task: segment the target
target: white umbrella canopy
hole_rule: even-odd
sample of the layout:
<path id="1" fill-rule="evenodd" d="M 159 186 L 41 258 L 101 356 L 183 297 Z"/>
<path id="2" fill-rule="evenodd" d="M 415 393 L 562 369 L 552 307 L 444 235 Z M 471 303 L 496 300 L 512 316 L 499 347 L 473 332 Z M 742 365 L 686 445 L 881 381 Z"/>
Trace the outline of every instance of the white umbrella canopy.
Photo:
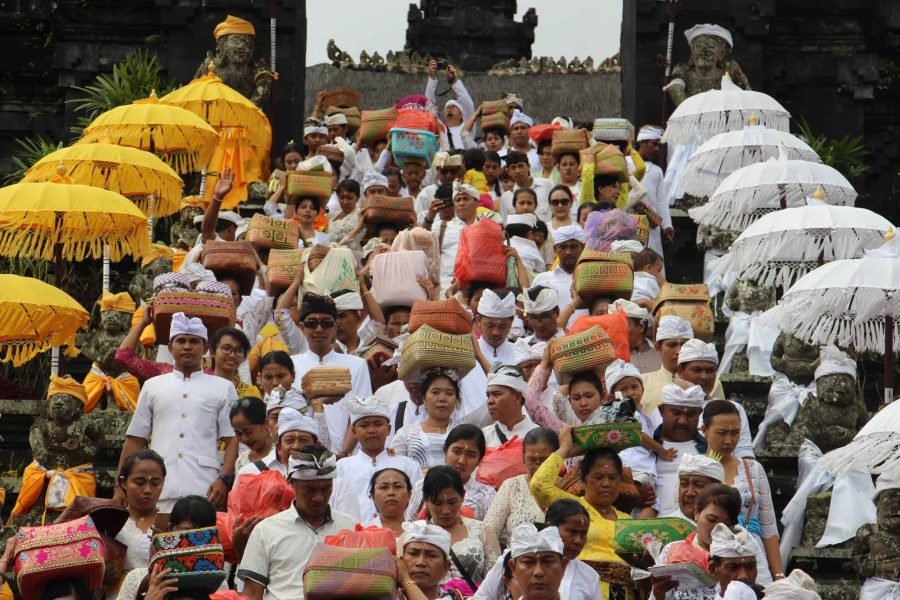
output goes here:
<path id="1" fill-rule="evenodd" d="M 701 144 L 717 134 L 741 129 L 752 114 L 757 114 L 760 124 L 766 127 L 787 132 L 789 128 L 790 113 L 771 96 L 760 92 L 744 90 L 734 84 L 726 73 L 722 79 L 721 89 L 708 91 L 689 97 L 676 108 L 668 120 L 662 142 L 669 144 Z"/>
<path id="2" fill-rule="evenodd" d="M 741 231 L 764 214 L 775 210 L 806 205 L 806 197 L 810 196 L 820 187 L 824 190 L 827 203 L 835 205 L 853 205 L 858 194 L 848 180 L 837 170 L 827 165 L 803 160 L 787 160 L 783 157 L 740 168 L 727 177 L 716 189 L 707 204 L 689 210 L 689 214 L 697 223 Z"/>
<path id="3" fill-rule="evenodd" d="M 753 280 L 762 285 L 787 288 L 800 277 L 813 270 L 822 263 L 862 257 L 864 251 L 882 245 L 885 234 L 892 229 L 891 222 L 870 210 L 855 207 L 827 205 L 819 198 L 808 206 L 786 209 L 764 215 L 746 228 L 732 245 L 727 253 L 715 263 L 712 269 L 713 274 L 724 276 L 728 273 Z"/>
<path id="4" fill-rule="evenodd" d="M 817 153 L 803 140 L 787 132 L 756 125 L 757 120 L 755 113 L 750 120 L 751 125 L 739 130 L 719 134 L 706 141 L 691 155 L 681 176 L 680 183 L 685 192 L 696 197 L 709 197 L 723 181 L 737 169 L 777 157 L 781 146 L 789 159 L 822 162 Z"/>

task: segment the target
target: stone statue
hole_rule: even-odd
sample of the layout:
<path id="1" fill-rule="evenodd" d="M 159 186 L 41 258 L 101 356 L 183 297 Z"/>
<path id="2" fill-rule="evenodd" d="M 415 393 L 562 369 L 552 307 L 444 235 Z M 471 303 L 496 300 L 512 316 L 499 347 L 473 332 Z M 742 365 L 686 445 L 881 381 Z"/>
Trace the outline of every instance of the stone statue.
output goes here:
<path id="1" fill-rule="evenodd" d="M 737 280 L 730 288 L 725 299 L 725 305 L 734 312 L 740 312 L 750 315 L 756 312 L 763 312 L 776 304 L 774 287 L 760 285 L 752 280 L 742 278 Z M 749 374 L 750 367 L 745 345 L 743 350 L 738 351 L 732 359 L 729 374 Z"/>
<path id="2" fill-rule="evenodd" d="M 195 78 L 208 74 L 209 63 L 215 63 L 215 74 L 222 79 L 225 84 L 239 92 L 261 108 L 268 104 L 271 96 L 273 83 L 277 75 L 269 70 L 267 61 L 261 57 L 257 62 L 253 60 L 255 41 L 255 29 L 250 22 L 229 15 L 226 20 L 218 24 L 213 32 L 216 42 L 216 53 L 209 52 L 195 74 Z"/>
<path id="3" fill-rule="evenodd" d="M 42 411 L 30 430 L 29 442 L 34 460 L 26 469 L 23 478 L 23 492 L 30 486 L 42 486 L 33 504 L 26 506 L 25 493 L 20 493 L 19 500 L 13 509 L 11 520 L 14 526 L 39 525 L 46 510 L 59 511 L 66 507 L 65 482 L 80 495 L 94 495 L 95 480 L 92 467 L 94 457 L 104 441 L 103 431 L 88 417 L 82 417 L 86 395 L 82 386 L 69 377 L 53 377 L 48 392 L 48 399 Z M 50 469 L 69 472 L 69 479 L 59 475 L 48 477 Z"/>
<path id="4" fill-rule="evenodd" d="M 786 375 L 792 382 L 802 385 L 807 385 L 813 381 L 815 372 L 820 363 L 819 350 L 816 346 L 809 344 L 790 334 L 782 332 L 777 338 L 772 350 L 771 363 L 773 369 Z"/>
<path id="5" fill-rule="evenodd" d="M 385 70 L 385 61 L 377 51 L 372 55 L 372 65 L 373 69 L 380 71 Z"/>
<path id="6" fill-rule="evenodd" d="M 568 73 L 578 73 L 582 71 L 582 63 L 579 57 L 576 55 L 568 65 Z"/>
<path id="7" fill-rule="evenodd" d="M 767 447 L 777 448 L 779 454 L 797 455 L 802 439 L 810 439 L 824 454 L 850 442 L 859 430 L 868 421 L 868 412 L 857 387 L 855 362 L 835 347 L 828 347 L 822 350 L 822 361 L 815 374 L 816 393 L 808 395 L 799 410 L 793 424 L 789 427 L 783 422 L 773 424 L 766 435 Z"/>
<path id="8" fill-rule="evenodd" d="M 101 309 L 99 326 L 86 336 L 87 342 L 81 346 L 81 352 L 105 373 L 112 376 L 118 375 L 122 371 L 115 363 L 115 352 L 127 334 L 131 326 L 132 316 L 137 306 L 127 293 L 111 294 L 107 292 L 99 302 Z"/>
<path id="9" fill-rule="evenodd" d="M 170 246 L 184 250 L 189 250 L 193 248 L 199 235 L 199 230 L 194 224 L 194 218 L 203 214 L 204 208 L 201 200 L 198 196 L 194 196 L 183 199 L 179 213 L 179 220 L 174 223 L 170 229 Z M 191 200 L 196 198 L 196 203 Z"/>
<path id="10" fill-rule="evenodd" d="M 595 72 L 594 66 L 594 62 L 593 58 L 589 56 L 582 64 L 583 72 L 590 74 Z"/>
<path id="11" fill-rule="evenodd" d="M 676 106 L 680 104 L 688 97 L 713 89 L 720 89 L 723 75 L 729 74 L 734 84 L 744 89 L 750 89 L 746 76 L 732 56 L 733 41 L 730 32 L 719 26 L 706 24 L 693 27 L 685 32 L 690 48 L 690 56 L 687 63 L 678 63 L 673 66 L 668 92 Z"/>
<path id="12" fill-rule="evenodd" d="M 725 229 L 712 225 L 702 224 L 698 226 L 696 237 L 696 244 L 700 250 L 719 250 L 725 252 L 735 241 L 741 232 L 732 230 Z M 696 205 L 705 203 L 705 198 L 703 202 Z"/>
<path id="13" fill-rule="evenodd" d="M 889 474 L 880 475 L 876 488 L 877 494 L 875 498 L 877 523 L 864 525 L 857 532 L 852 544 L 852 561 L 854 569 L 863 577 L 877 578 L 891 582 L 900 582 L 900 490 L 897 486 L 898 480 L 894 479 L 892 483 L 882 483 Z"/>
<path id="14" fill-rule="evenodd" d="M 129 285 L 128 290 L 133 297 L 147 301 L 153 296 L 153 279 L 159 275 L 172 271 L 172 250 L 154 243 L 150 252 L 144 256 L 139 270 Z"/>
<path id="15" fill-rule="evenodd" d="M 330 39 L 327 45 L 326 50 L 328 56 L 334 66 L 343 69 L 355 67 L 355 62 L 350 54 L 340 49 L 336 44 L 333 39 Z"/>

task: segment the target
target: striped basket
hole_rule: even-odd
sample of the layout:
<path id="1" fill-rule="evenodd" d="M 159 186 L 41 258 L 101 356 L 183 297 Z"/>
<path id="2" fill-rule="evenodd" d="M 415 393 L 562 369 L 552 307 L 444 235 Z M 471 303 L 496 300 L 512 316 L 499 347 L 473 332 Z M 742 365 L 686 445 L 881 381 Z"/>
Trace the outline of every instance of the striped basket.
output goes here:
<path id="1" fill-rule="evenodd" d="M 617 299 L 621 298 L 630 300 L 634 283 L 634 277 L 631 257 L 627 254 L 618 254 L 599 252 L 586 248 L 582 253 L 576 265 L 574 276 L 575 289 L 579 296 L 586 300 L 591 300 L 601 297 L 609 298 L 611 302 Z"/>
<path id="2" fill-rule="evenodd" d="M 365 143 L 374 143 L 383 140 L 387 140 L 389 132 L 397 118 L 399 113 L 397 109 L 392 107 L 387 109 L 370 111 L 362 111 L 359 133 L 360 140 Z"/>
<path id="3" fill-rule="evenodd" d="M 331 197 L 332 191 L 332 178 L 330 173 L 323 171 L 292 171 L 287 174 L 285 193 L 288 201 L 293 202 L 303 198 L 307 198 L 312 197 L 321 200 L 325 200 Z"/>
<path id="4" fill-rule="evenodd" d="M 302 390 L 307 399 L 334 396 L 343 397 L 352 390 L 352 383 L 350 370 L 343 367 L 315 367 L 303 374 L 301 385 Z"/>
<path id="5" fill-rule="evenodd" d="M 364 200 L 362 209 L 364 214 L 363 218 L 367 225 L 379 223 L 395 223 L 400 229 L 413 224 L 416 218 L 413 197 L 394 197 L 383 195 L 375 195 Z"/>
<path id="6" fill-rule="evenodd" d="M 277 289 L 286 289 L 291 285 L 295 277 L 296 269 L 301 266 L 303 249 L 292 249 L 290 250 L 271 250 L 269 254 L 267 269 L 267 281 L 270 287 Z"/>
<path id="7" fill-rule="evenodd" d="M 258 248 L 267 249 L 284 249 L 288 250 L 297 249 L 300 235 L 297 224 L 292 220 L 272 218 L 259 214 L 254 214 L 250 221 L 245 239 Z"/>
<path id="8" fill-rule="evenodd" d="M 188 317 L 199 317 L 206 327 L 210 336 L 219 329 L 233 326 L 235 321 L 235 309 L 231 298 L 223 295 L 199 292 L 164 292 L 157 295 L 153 301 L 153 312 L 156 337 L 162 343 L 168 342 L 172 317 L 176 312 L 183 312 Z"/>
<path id="9" fill-rule="evenodd" d="M 431 368 L 442 367 L 457 370 L 461 378 L 476 366 L 471 335 L 456 335 L 443 333 L 427 325 L 422 325 L 417 331 L 409 336 L 403 346 L 400 362 L 398 368 L 398 378 L 406 380 L 409 375 L 416 376 Z"/>
<path id="10" fill-rule="evenodd" d="M 472 333 L 472 317 L 460 304 L 456 299 L 452 299 L 433 301 L 417 301 L 413 303 L 408 326 L 408 332 L 413 333 L 425 324 L 437 330 L 444 333 L 461 335 Z"/>
<path id="11" fill-rule="evenodd" d="M 663 316 L 672 315 L 680 317 L 691 323 L 695 337 L 706 342 L 712 341 L 714 330 L 713 314 L 710 305 L 710 294 L 706 284 L 679 284 L 665 283 L 661 288 L 653 313 L 655 317 L 657 325 Z"/>
<path id="12" fill-rule="evenodd" d="M 588 147 L 589 143 L 589 133 L 582 129 L 565 129 L 552 132 L 552 140 L 551 151 L 554 157 L 558 160 L 561 155 L 567 153 L 574 153 L 577 155 L 582 150 Z"/>
<path id="13" fill-rule="evenodd" d="M 348 548 L 332 546 L 320 543 L 315 546 L 303 571 L 304 597 L 310 600 L 332 600 L 356 598 L 363 599 L 379 599 L 390 595 L 395 591 L 397 578 L 396 565 L 389 549 L 359 548 Z"/>
<path id="14" fill-rule="evenodd" d="M 604 368 L 617 359 L 612 341 L 603 329 L 597 325 L 581 333 L 552 339 L 549 344 L 550 356 L 556 371 L 563 374 L 571 374 Z"/>

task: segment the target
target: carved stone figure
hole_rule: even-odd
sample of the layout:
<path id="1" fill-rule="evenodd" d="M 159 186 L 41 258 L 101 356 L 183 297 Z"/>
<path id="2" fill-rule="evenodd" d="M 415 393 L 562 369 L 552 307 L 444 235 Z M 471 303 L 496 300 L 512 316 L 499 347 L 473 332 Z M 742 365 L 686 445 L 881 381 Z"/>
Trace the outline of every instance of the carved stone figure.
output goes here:
<path id="1" fill-rule="evenodd" d="M 771 363 L 773 369 L 786 375 L 792 382 L 802 385 L 807 385 L 813 381 L 815 372 L 820 363 L 819 349 L 815 346 L 804 342 L 795 336 L 783 332 L 777 338 L 772 350 Z"/>
<path id="2" fill-rule="evenodd" d="M 678 63 L 673 66 L 671 74 L 671 81 L 679 79 L 683 81 L 683 85 L 672 85 L 667 89 L 675 105 L 678 105 L 688 97 L 713 89 L 720 89 L 722 76 L 728 73 L 735 84 L 744 89 L 750 89 L 747 79 L 740 66 L 732 56 L 732 45 L 723 37 L 718 35 L 698 34 L 692 37 L 686 32 L 689 38 L 690 56 L 687 63 Z"/>
<path id="3" fill-rule="evenodd" d="M 701 224 L 697 228 L 696 244 L 700 250 L 716 250 L 727 251 L 740 234 L 740 231 L 728 230 L 720 228 L 716 226 Z"/>
<path id="4" fill-rule="evenodd" d="M 116 350 L 129 331 L 131 324 L 132 314 L 115 310 L 102 310 L 99 327 L 91 331 L 87 338 L 87 342 L 80 347 L 84 356 L 96 363 L 105 374 L 112 376 L 119 375 L 123 371 L 116 364 L 114 359 Z"/>
<path id="5" fill-rule="evenodd" d="M 207 74 L 210 62 L 214 63 L 216 75 L 222 79 L 225 84 L 239 92 L 261 108 L 268 105 L 271 95 L 275 74 L 268 70 L 268 62 L 262 58 L 254 62 L 255 30 L 252 24 L 244 20 L 230 16 L 215 28 L 216 53 L 208 52 L 207 56 L 196 72 L 195 78 Z"/>
<path id="6" fill-rule="evenodd" d="M 876 506 L 877 524 L 866 524 L 858 530 L 852 544 L 852 561 L 854 569 L 863 577 L 874 577 L 893 582 L 900 582 L 900 488 L 892 488 L 879 491 L 875 499 Z"/>
<path id="7" fill-rule="evenodd" d="M 173 224 L 170 230 L 170 246 L 185 250 L 189 250 L 194 247 L 199 232 L 193 221 L 195 217 L 203 214 L 203 208 L 195 206 L 184 206 L 180 209 L 179 216 L 179 220 Z"/>
<path id="8" fill-rule="evenodd" d="M 142 265 L 129 285 L 128 290 L 133 297 L 139 298 L 145 301 L 149 300 L 153 294 L 153 279 L 159 275 L 172 271 L 172 260 L 168 258 L 158 258 L 145 265 Z"/>
<path id="9" fill-rule="evenodd" d="M 372 68 L 379 71 L 384 70 L 385 66 L 385 61 L 377 51 L 372 55 Z"/>
<path id="10" fill-rule="evenodd" d="M 760 285 L 750 279 L 738 279 L 729 290 L 725 300 L 726 306 L 736 312 L 742 312 L 751 315 L 755 312 L 762 312 L 775 305 L 775 287 Z M 731 361 L 730 374 L 749 374 L 749 360 L 745 349 L 735 354 Z"/>

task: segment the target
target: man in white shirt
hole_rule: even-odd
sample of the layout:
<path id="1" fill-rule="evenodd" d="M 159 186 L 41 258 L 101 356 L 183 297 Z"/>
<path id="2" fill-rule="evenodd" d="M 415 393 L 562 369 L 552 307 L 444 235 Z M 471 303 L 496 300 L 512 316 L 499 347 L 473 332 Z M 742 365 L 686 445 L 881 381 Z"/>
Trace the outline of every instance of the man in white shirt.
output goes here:
<path id="1" fill-rule="evenodd" d="M 447 101 L 444 106 L 442 119 L 447 128 L 447 141 L 451 149 L 463 149 L 464 145 L 461 136 L 461 131 L 463 124 L 475 111 L 474 103 L 466 88 L 463 84 L 454 66 L 448 64 L 446 68 L 447 80 L 456 98 Z M 437 98 L 436 91 L 438 84 L 437 73 L 438 67 L 437 62 L 433 59 L 428 62 L 428 80 L 424 96 L 437 107 Z"/>
<path id="2" fill-rule="evenodd" d="M 527 383 L 518 367 L 504 366 L 497 370 L 488 377 L 487 396 L 487 405 L 493 424 L 482 428 L 488 448 L 497 448 L 516 436 L 523 440 L 527 433 L 538 426 L 523 412 L 524 402 L 524 395 L 527 389 Z"/>
<path id="3" fill-rule="evenodd" d="M 552 218 L 549 202 L 549 195 L 555 184 L 549 179 L 532 177 L 529 165 L 529 157 L 525 153 L 511 150 L 506 154 L 507 170 L 515 184 L 512 190 L 503 193 L 500 200 L 500 214 L 504 219 L 515 212 L 515 208 L 513 204 L 513 198 L 516 191 L 520 189 L 530 189 L 535 193 L 537 205 L 534 213 L 538 218 L 546 223 L 550 222 Z"/>
<path id="4" fill-rule="evenodd" d="M 699 386 L 673 383 L 662 387 L 662 404 L 658 407 L 662 420 L 662 424 L 653 437 L 666 449 L 675 449 L 678 453 L 674 461 L 657 460 L 656 496 L 660 504 L 659 515 L 669 515 L 678 509 L 677 501 L 679 481 L 677 470 L 681 460 L 687 455 L 701 455 L 707 452 L 707 442 L 699 431 L 699 423 L 705 401 L 706 395 Z"/>
<path id="5" fill-rule="evenodd" d="M 682 347 L 679 353 L 676 377 L 695 385 L 699 385 L 707 394 L 707 399 L 713 399 L 716 385 L 719 381 L 716 375 L 716 368 L 719 362 L 718 354 L 714 345 L 695 338 L 687 341 Z M 738 444 L 733 453 L 737 458 L 754 458 L 752 439 L 750 432 L 749 422 L 744 409 L 740 403 L 730 401 L 737 407 L 741 421 L 741 432 Z"/>
<path id="6" fill-rule="evenodd" d="M 552 270 L 537 275 L 532 282 L 533 286 L 540 285 L 553 288 L 556 292 L 559 300 L 559 306 L 569 305 L 572 301 L 571 293 L 574 271 L 585 245 L 585 234 L 582 228 L 576 224 L 562 226 L 556 231 L 555 238 L 554 250 L 559 260 L 558 266 Z"/>
<path id="7" fill-rule="evenodd" d="M 281 409 L 277 416 L 277 437 L 270 452 L 261 460 L 249 463 L 241 468 L 235 478 L 236 488 L 241 476 L 251 474 L 257 474 L 264 471 L 273 470 L 280 472 L 283 476 L 287 477 L 287 467 L 291 453 L 305 446 L 312 445 L 319 445 L 319 426 L 314 420 L 301 414 L 297 409 L 285 406 Z"/>
<path id="8" fill-rule="evenodd" d="M 533 119 L 519 109 L 514 109 L 510 122 L 510 129 L 508 138 L 509 142 L 509 146 L 500 150 L 499 154 L 502 158 L 507 156 L 509 152 L 514 151 L 526 154 L 528 159 L 528 173 L 540 170 L 541 166 L 536 147 L 531 141 L 529 134 L 529 130 L 534 124 Z"/>
<path id="9" fill-rule="evenodd" d="M 512 533 L 510 547 L 510 566 L 514 579 L 522 593 L 521 600 L 568 600 L 568 596 L 562 596 L 560 592 L 565 572 L 568 570 L 564 558 L 564 545 L 557 527 L 547 527 L 538 532 L 533 523 L 518 525 Z"/>
<path id="10" fill-rule="evenodd" d="M 475 318 L 481 332 L 481 336 L 478 341 L 481 351 L 494 368 L 503 365 L 514 365 L 514 356 L 513 345 L 508 340 L 516 309 L 515 302 L 515 296 L 510 290 L 499 290 L 500 296 L 489 288 L 484 290 L 478 305 L 478 313 Z"/>
<path id="11" fill-rule="evenodd" d="M 437 227 L 441 256 L 441 289 L 442 293 L 449 289 L 454 278 L 456 256 L 462 231 L 465 226 L 476 222 L 479 193 L 473 186 L 456 182 L 453 187 L 453 203 L 454 217 L 448 222 L 435 222 L 430 229 L 434 232 Z"/>
<path id="12" fill-rule="evenodd" d="M 295 600 L 303 598 L 303 566 L 317 543 L 323 542 L 326 536 L 333 535 L 344 529 L 353 529 L 356 521 L 346 515 L 331 509 L 329 502 L 337 469 L 335 457 L 322 446 L 307 446 L 291 455 L 288 470 L 288 480 L 294 488 L 296 497 L 292 507 L 263 521 L 252 530 L 236 575 L 244 582 L 243 595 L 252 600 Z"/>
<path id="13" fill-rule="evenodd" d="M 462 180 L 465 171 L 462 154 L 451 155 L 446 152 L 437 152 L 432 162 L 432 166 L 435 172 L 435 182 L 423 188 L 416 197 L 414 204 L 414 208 L 418 216 L 425 219 L 425 224 L 429 226 L 427 213 L 434 204 L 436 191 L 443 184 L 451 184 L 456 180 Z M 430 217 L 433 221 L 434 217 L 432 213 Z M 440 210 L 436 207 L 435 211 Z"/>
<path id="14" fill-rule="evenodd" d="M 148 446 L 163 457 L 167 470 L 167 479 L 157 504 L 161 511 L 170 511 L 176 500 L 186 495 L 203 495 L 222 508 L 234 479 L 234 468 L 238 447 L 230 419 L 230 405 L 238 399 L 234 384 L 226 379 L 202 373 L 202 358 L 208 349 L 206 328 L 199 318 L 188 318 L 182 313 L 174 313 L 171 323 L 169 349 L 175 360 L 175 367 L 171 373 L 151 378 L 144 383 L 138 399 L 137 407 L 127 430 L 119 462 L 120 466 L 130 454 Z M 218 454 L 218 440 L 225 442 L 224 465 Z"/>
<path id="15" fill-rule="evenodd" d="M 301 381 L 306 372 L 318 366 L 343 367 L 350 369 L 352 389 L 345 398 L 354 395 L 365 397 L 371 396 L 371 384 L 367 364 L 363 359 L 353 355 L 336 353 L 333 349 L 337 311 L 335 303 L 330 297 L 307 293 L 302 298 L 300 309 L 300 321 L 301 329 L 309 348 L 306 352 L 292 356 L 295 368 L 295 381 Z M 327 402 L 325 408 L 325 417 L 329 429 L 331 449 L 336 452 L 349 452 L 352 447 L 352 439 L 346 438 L 348 413 L 337 402 Z"/>
<path id="16" fill-rule="evenodd" d="M 671 241 L 674 237 L 674 231 L 671 218 L 670 209 L 665 191 L 664 174 L 661 168 L 651 161 L 655 160 L 659 153 L 660 142 L 664 132 L 661 128 L 650 125 L 644 125 L 638 132 L 636 139 L 636 150 L 644 160 L 646 168 L 644 177 L 640 181 L 647 193 L 646 200 L 662 219 L 660 227 L 651 229 L 648 246 L 663 257 L 662 236 Z"/>
<path id="17" fill-rule="evenodd" d="M 378 471 L 385 468 L 394 468 L 405 472 L 413 485 L 424 477 L 419 464 L 406 456 L 390 456 L 386 450 L 386 441 L 391 429 L 390 417 L 391 413 L 390 407 L 377 397 L 371 396 L 365 399 L 352 396 L 343 402 L 345 408 L 350 414 L 352 432 L 359 444 L 359 450 L 357 454 L 340 459 L 337 464 L 337 477 L 341 483 L 358 501 L 358 514 L 361 522 L 368 523 L 374 520 L 377 515 L 374 503 L 368 492 L 372 476 Z"/>
<path id="18" fill-rule="evenodd" d="M 677 508 L 670 513 L 661 514 L 660 517 L 678 517 L 696 524 L 696 516 L 695 511 L 696 501 L 701 492 L 709 485 L 723 482 L 725 476 L 722 464 L 709 456 L 697 454 L 683 454 L 676 470 L 677 480 Z"/>
<path id="19" fill-rule="evenodd" d="M 559 303 L 558 296 L 554 288 L 539 285 L 535 285 L 522 293 L 525 317 L 528 326 L 534 334 L 526 338 L 527 342 L 531 345 L 541 342 L 547 342 L 554 338 L 563 336 L 564 332 L 557 324 L 559 316 Z"/>

